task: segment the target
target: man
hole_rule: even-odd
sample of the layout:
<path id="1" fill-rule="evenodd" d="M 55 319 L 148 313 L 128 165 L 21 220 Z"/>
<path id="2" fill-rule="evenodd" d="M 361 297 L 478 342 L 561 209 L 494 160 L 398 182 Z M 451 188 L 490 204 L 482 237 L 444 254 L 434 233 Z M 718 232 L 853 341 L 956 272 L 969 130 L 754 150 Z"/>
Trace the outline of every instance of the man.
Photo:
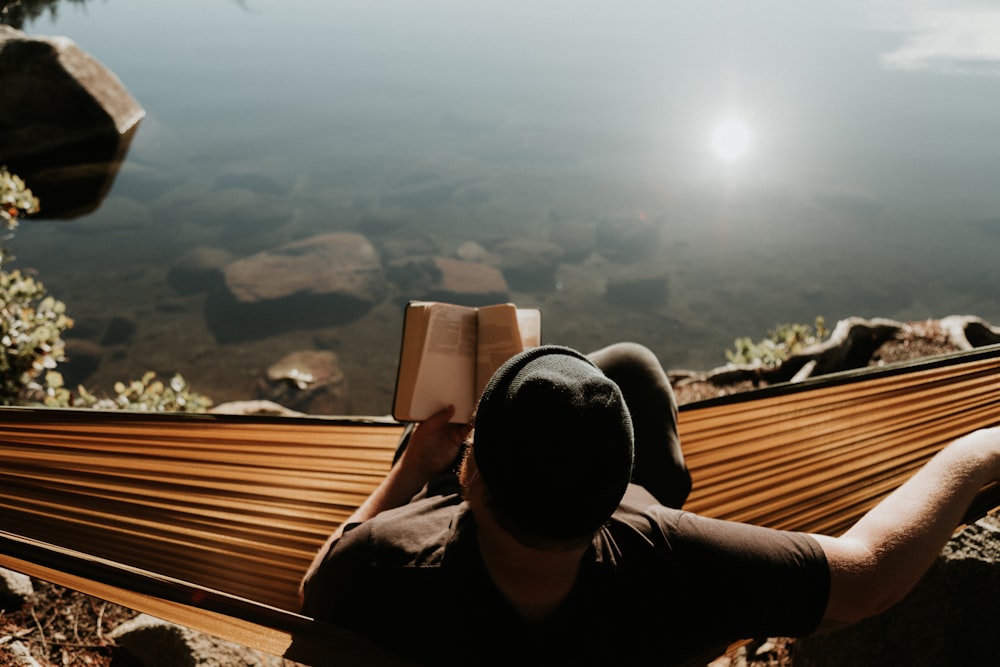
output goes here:
<path id="1" fill-rule="evenodd" d="M 385 481 L 319 552 L 303 583 L 303 612 L 359 632 L 387 649 L 427 664 L 686 664 L 711 658 L 736 639 L 765 636 L 803 636 L 824 624 L 851 622 L 882 611 L 903 597 L 926 571 L 982 485 L 1000 478 L 1000 429 L 982 430 L 957 440 L 841 537 L 791 533 L 704 518 L 679 510 L 689 483 L 676 435 L 676 405 L 662 369 L 648 349 L 624 343 L 587 357 L 566 347 L 542 346 L 512 358 L 493 376 L 480 401 L 472 430 L 447 424 L 452 410 L 443 410 L 419 425 Z M 463 450 L 455 489 L 449 468 Z"/>

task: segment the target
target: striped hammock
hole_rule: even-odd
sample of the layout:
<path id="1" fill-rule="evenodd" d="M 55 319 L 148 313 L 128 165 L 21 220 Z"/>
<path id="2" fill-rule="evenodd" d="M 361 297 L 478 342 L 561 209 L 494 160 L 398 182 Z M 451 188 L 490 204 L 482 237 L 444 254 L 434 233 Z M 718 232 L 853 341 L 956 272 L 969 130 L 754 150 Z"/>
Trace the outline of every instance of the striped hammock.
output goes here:
<path id="1" fill-rule="evenodd" d="M 323 541 L 370 493 L 387 472 L 405 426 L 390 420 L 146 413 L 34 408 L 0 408 L 0 565 L 267 652 L 305 662 L 342 660 L 379 664 L 397 663 L 359 638 L 297 614 L 297 584 Z M 947 442 L 971 430 L 1000 422 L 1000 345 L 902 365 L 837 374 L 682 406 L 679 424 L 684 451 L 695 484 L 685 509 L 711 516 L 785 529 L 838 534 L 909 476 Z M 1000 505 L 1000 494 L 990 487 L 973 510 L 979 514 Z"/>

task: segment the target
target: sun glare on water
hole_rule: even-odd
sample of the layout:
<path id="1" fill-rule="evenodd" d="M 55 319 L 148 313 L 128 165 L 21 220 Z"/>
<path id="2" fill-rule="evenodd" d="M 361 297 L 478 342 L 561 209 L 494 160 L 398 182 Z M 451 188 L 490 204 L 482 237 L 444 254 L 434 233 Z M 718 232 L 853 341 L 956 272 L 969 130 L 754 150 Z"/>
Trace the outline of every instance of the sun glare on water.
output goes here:
<path id="1" fill-rule="evenodd" d="M 737 163 L 749 153 L 752 142 L 752 134 L 748 125 L 743 121 L 737 118 L 730 118 L 721 122 L 712 129 L 710 141 L 711 150 L 716 157 L 727 164 Z"/>

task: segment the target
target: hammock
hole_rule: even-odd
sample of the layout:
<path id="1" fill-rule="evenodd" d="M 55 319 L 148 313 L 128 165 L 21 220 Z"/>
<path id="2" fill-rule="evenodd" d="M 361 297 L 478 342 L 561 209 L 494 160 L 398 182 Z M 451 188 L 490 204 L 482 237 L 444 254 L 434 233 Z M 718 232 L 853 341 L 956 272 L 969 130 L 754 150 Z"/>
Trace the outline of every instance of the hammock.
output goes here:
<path id="1" fill-rule="evenodd" d="M 110 412 L 37 408 L 0 408 L 0 565 L 267 652 L 305 662 L 399 664 L 361 638 L 296 614 L 298 581 L 326 536 L 366 498 L 387 472 L 405 427 L 391 420 Z M 1000 421 L 1000 345 L 909 364 L 833 375 L 683 406 L 678 427 L 695 486 L 685 508 L 706 515 L 792 530 L 837 534 L 902 482 L 947 442 L 969 431 Z M 990 487 L 974 509 L 975 516 L 1000 505 L 998 490 Z"/>

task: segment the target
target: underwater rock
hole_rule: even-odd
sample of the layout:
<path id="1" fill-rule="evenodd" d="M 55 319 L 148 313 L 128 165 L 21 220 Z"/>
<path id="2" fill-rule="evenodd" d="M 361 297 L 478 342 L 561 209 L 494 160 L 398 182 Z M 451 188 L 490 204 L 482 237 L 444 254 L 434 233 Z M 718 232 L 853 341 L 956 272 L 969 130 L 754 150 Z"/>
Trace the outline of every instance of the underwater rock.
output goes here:
<path id="1" fill-rule="evenodd" d="M 209 327 L 220 342 L 254 339 L 289 330 L 330 326 L 350 322 L 361 317 L 382 300 L 386 291 L 385 279 L 377 251 L 363 235 L 350 232 L 334 232 L 297 241 L 232 262 L 223 269 L 224 288 L 206 297 L 205 312 Z"/>
<path id="2" fill-rule="evenodd" d="M 101 346 L 127 345 L 133 341 L 137 328 L 136 323 L 129 319 L 118 316 L 113 316 L 109 322 L 104 334 L 99 342 Z"/>
<path id="3" fill-rule="evenodd" d="M 563 250 L 560 246 L 550 241 L 527 238 L 519 238 L 505 241 L 493 248 L 492 252 L 499 257 L 501 269 L 509 285 L 516 290 L 529 291 L 547 291 L 555 289 L 556 285 L 555 273 L 563 257 Z"/>
<path id="4" fill-rule="evenodd" d="M 387 268 L 388 277 L 404 289 L 407 299 L 420 299 L 446 301 L 462 305 L 482 305 L 509 300 L 509 287 L 501 271 L 495 267 L 484 263 L 472 262 L 437 256 L 424 256 L 399 259 L 391 262 Z"/>
<path id="5" fill-rule="evenodd" d="M 217 192 L 222 190 L 235 188 L 249 190 L 261 194 L 282 197 L 289 194 L 289 188 L 280 184 L 268 175 L 251 173 L 224 173 L 217 176 L 213 182 L 213 190 Z"/>
<path id="6" fill-rule="evenodd" d="M 634 262 L 651 257 L 660 248 L 662 237 L 662 226 L 660 220 L 652 220 L 644 215 L 601 220 L 598 224 L 596 231 L 596 250 L 607 259 L 620 262 Z"/>
<path id="7" fill-rule="evenodd" d="M 573 263 L 582 262 L 593 253 L 596 247 L 596 226 L 591 223 L 564 221 L 557 221 L 551 227 L 550 240 L 563 249 L 563 261 Z"/>
<path id="8" fill-rule="evenodd" d="M 461 260 L 471 262 L 477 262 L 495 265 L 500 262 L 497 257 L 491 253 L 481 244 L 475 241 L 465 241 L 458 246 L 455 252 L 456 257 Z"/>
<path id="9" fill-rule="evenodd" d="M 103 348 L 96 342 L 73 337 L 65 337 L 65 350 L 66 360 L 59 364 L 59 371 L 62 375 L 66 387 L 74 387 L 85 383 L 90 376 L 99 368 L 104 352 Z"/>
<path id="10" fill-rule="evenodd" d="M 654 273 L 655 274 L 643 273 L 622 275 L 609 279 L 605 291 L 605 297 L 609 302 L 623 306 L 637 308 L 651 308 L 660 306 L 667 303 L 669 295 L 668 276 L 664 274 Z"/>
<path id="11" fill-rule="evenodd" d="M 327 415 L 342 415 L 350 413 L 350 405 L 348 384 L 337 354 L 327 350 L 303 350 L 290 353 L 269 367 L 260 385 L 261 398 L 304 413 Z"/>
<path id="12" fill-rule="evenodd" d="M 133 136 L 145 112 L 114 74 L 65 37 L 34 37 L 0 24 L 0 140 L 0 155 L 11 171 L 21 176 L 43 204 L 37 218 L 72 218 L 96 209 L 108 191 L 127 152 Z"/>
<path id="13" fill-rule="evenodd" d="M 167 272 L 166 279 L 171 288 L 179 295 L 188 295 L 208 292 L 220 289 L 224 284 L 223 268 L 234 259 L 230 252 L 221 248 L 207 247 L 196 247 L 183 254 L 179 258 Z"/>

